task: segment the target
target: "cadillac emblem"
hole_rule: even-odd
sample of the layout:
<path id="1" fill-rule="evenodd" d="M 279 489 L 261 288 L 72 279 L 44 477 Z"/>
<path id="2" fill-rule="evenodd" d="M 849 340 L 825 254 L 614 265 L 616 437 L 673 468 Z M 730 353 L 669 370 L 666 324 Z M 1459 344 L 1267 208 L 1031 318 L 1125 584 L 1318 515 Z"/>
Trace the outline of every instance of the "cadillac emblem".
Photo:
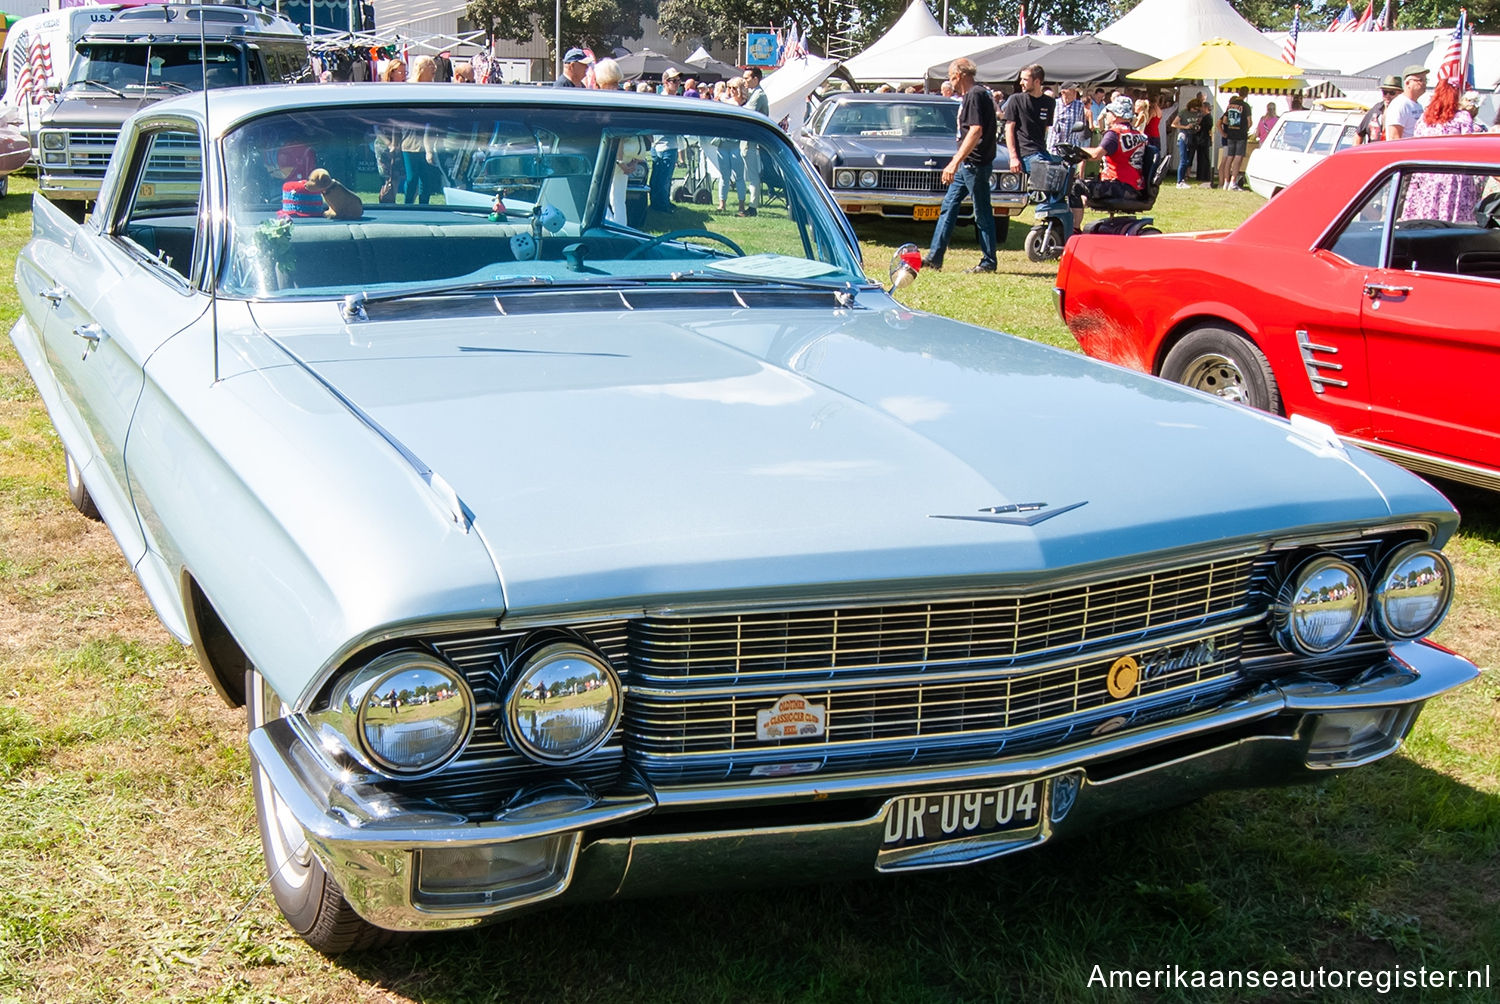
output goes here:
<path id="1" fill-rule="evenodd" d="M 1140 679 L 1140 668 L 1136 659 L 1130 656 L 1123 656 L 1115 661 L 1108 673 L 1106 680 L 1106 686 L 1111 697 L 1118 699 L 1126 698 L 1133 693 Z"/>

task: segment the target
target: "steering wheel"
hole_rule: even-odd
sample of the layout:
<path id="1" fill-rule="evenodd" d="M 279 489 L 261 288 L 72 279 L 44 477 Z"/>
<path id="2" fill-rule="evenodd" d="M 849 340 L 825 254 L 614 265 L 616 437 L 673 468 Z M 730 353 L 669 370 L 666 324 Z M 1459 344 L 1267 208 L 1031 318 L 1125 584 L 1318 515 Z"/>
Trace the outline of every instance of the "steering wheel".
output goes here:
<path id="1" fill-rule="evenodd" d="M 687 228 L 667 232 L 651 239 L 633 249 L 623 256 L 621 260 L 632 260 L 670 240 L 680 239 L 686 237 L 704 237 L 724 244 L 740 257 L 744 257 L 744 250 L 730 239 L 720 234 L 703 229 Z"/>

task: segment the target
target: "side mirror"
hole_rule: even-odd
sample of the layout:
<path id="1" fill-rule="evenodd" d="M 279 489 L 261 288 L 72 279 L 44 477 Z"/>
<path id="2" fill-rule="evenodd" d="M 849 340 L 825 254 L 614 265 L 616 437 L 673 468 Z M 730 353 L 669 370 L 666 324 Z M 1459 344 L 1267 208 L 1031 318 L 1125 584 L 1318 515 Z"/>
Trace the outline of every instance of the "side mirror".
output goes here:
<path id="1" fill-rule="evenodd" d="M 891 290 L 895 291 L 907 288 L 914 283 L 921 268 L 921 250 L 913 243 L 905 243 L 896 250 L 892 257 L 889 274 Z"/>

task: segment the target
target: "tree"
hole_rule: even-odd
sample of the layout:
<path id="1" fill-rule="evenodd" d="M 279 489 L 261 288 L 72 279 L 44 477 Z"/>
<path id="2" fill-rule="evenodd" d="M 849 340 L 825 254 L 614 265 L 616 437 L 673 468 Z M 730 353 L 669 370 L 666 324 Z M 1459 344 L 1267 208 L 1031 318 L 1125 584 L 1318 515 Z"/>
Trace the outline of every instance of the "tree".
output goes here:
<path id="1" fill-rule="evenodd" d="M 562 12 L 562 37 L 565 48 L 575 45 L 584 45 L 603 53 L 638 33 L 642 19 L 658 16 L 658 0 L 564 0 Z M 538 29 L 551 48 L 556 49 L 555 26 L 556 0 L 468 0 L 465 17 L 499 38 L 521 42 L 529 41 Z"/>

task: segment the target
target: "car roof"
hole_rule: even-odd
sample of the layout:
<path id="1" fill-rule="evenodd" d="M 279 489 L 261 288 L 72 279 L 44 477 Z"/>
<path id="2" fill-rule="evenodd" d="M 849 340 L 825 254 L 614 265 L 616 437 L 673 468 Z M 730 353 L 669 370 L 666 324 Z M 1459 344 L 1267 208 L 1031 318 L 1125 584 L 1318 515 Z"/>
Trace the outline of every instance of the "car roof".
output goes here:
<path id="1" fill-rule="evenodd" d="M 826 96 L 825 101 L 856 102 L 951 102 L 955 99 L 938 94 L 890 92 L 883 93 L 865 92 L 839 92 Z"/>

